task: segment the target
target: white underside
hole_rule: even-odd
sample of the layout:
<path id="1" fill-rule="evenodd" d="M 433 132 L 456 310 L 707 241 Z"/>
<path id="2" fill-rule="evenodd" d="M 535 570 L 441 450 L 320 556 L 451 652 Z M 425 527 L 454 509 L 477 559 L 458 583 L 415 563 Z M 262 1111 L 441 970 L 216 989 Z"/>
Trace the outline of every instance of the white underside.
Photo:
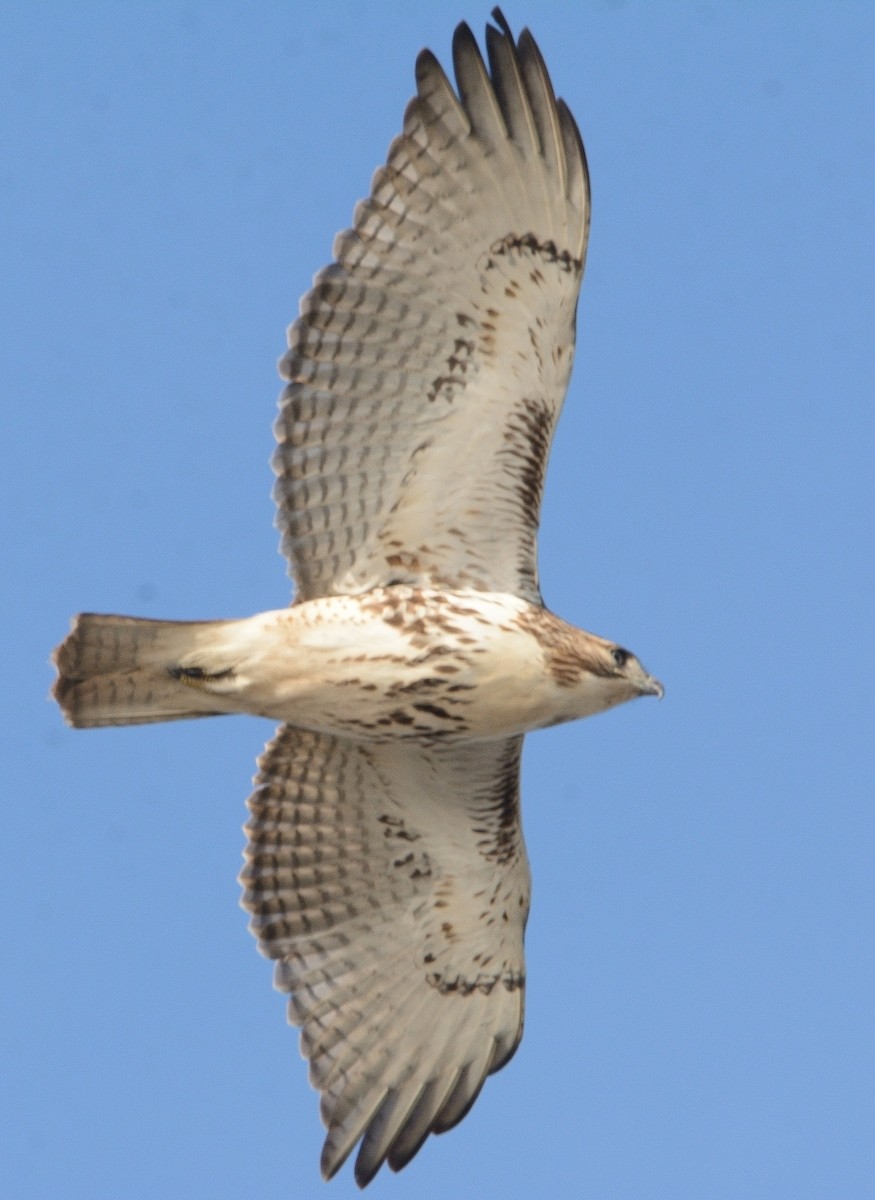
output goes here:
<path id="1" fill-rule="evenodd" d="M 560 686 L 551 675 L 537 638 L 514 622 L 532 606 L 514 596 L 476 592 L 416 592 L 404 610 L 404 623 L 392 623 L 394 610 L 381 607 L 378 593 L 318 599 L 207 629 L 181 665 L 191 664 L 216 677 L 193 683 L 233 711 L 251 712 L 314 731 L 370 738 L 462 733 L 467 738 L 504 737 L 601 711 L 615 703 L 604 680 L 592 675 L 573 688 Z"/>

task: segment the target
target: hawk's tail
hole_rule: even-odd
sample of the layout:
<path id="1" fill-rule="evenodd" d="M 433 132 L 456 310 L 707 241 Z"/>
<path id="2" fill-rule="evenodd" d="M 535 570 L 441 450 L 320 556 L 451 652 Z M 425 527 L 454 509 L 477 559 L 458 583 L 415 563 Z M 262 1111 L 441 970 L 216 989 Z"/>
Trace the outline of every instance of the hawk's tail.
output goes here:
<path id="1" fill-rule="evenodd" d="M 220 677 L 225 673 L 220 662 L 212 663 L 225 640 L 223 634 L 232 621 L 178 622 L 85 613 L 74 618 L 69 635 L 52 655 L 59 674 L 52 691 L 70 725 L 84 727 L 137 724 L 213 715 L 234 710 L 222 706 L 222 698 L 200 689 L 198 684 Z M 192 663 L 210 661 L 209 671 Z"/>

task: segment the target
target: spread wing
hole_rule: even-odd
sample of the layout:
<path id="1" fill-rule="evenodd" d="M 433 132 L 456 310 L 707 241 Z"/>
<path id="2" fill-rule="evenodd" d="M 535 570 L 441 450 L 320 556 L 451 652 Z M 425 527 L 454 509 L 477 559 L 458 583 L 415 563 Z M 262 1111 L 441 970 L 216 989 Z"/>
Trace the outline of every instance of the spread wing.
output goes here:
<path id="1" fill-rule="evenodd" d="M 538 602 L 536 537 L 546 459 L 571 370 L 576 309 L 588 231 L 589 193 L 584 151 L 574 120 L 562 101 L 557 101 L 537 46 L 526 30 L 516 43 L 498 11 L 499 28 L 487 27 L 488 71 L 467 25 L 457 27 L 453 48 L 458 97 L 435 58 L 425 50 L 416 62 L 417 94 L 406 110 L 403 129 L 373 181 L 371 196 L 356 207 L 353 227 L 335 239 L 335 262 L 318 274 L 289 335 L 290 349 L 280 365 L 289 385 L 281 398 L 274 465 L 282 542 L 301 599 L 401 582 L 510 592 Z"/>
<path id="2" fill-rule="evenodd" d="M 264 752 L 250 805 L 243 902 L 264 955 L 277 960 L 276 987 L 290 993 L 289 1020 L 300 1027 L 302 1052 L 310 1061 L 310 1080 L 322 1093 L 321 1112 L 328 1131 L 322 1157 L 323 1174 L 332 1176 L 361 1137 L 355 1177 L 363 1187 L 386 1159 L 396 1171 L 412 1158 L 430 1132 L 445 1132 L 465 1115 L 487 1076 L 509 1061 L 522 1035 L 524 988 L 523 934 L 529 903 L 529 872 L 519 824 L 518 783 L 522 738 L 452 747 L 362 744 L 283 726 Z"/>

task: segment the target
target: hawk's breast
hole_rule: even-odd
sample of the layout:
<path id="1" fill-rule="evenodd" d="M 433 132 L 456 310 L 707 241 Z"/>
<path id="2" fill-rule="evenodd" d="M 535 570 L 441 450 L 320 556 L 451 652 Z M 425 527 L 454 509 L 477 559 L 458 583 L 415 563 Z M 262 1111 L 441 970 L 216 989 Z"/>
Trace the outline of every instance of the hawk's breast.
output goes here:
<path id="1" fill-rule="evenodd" d="M 565 718 L 560 709 L 567 682 L 553 671 L 538 634 L 539 622 L 556 619 L 518 597 L 472 591 L 440 591 L 397 586 L 350 596 L 320 598 L 241 622 L 241 655 L 232 680 L 222 680 L 223 690 L 234 689 L 247 708 L 309 730 L 371 741 L 438 737 L 489 738 L 511 736 Z"/>

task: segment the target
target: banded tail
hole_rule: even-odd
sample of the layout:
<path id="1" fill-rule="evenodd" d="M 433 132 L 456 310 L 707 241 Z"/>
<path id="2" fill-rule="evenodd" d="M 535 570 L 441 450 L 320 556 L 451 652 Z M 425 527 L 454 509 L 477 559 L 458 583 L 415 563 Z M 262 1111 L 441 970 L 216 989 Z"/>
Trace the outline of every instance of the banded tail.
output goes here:
<path id="1" fill-rule="evenodd" d="M 239 623 L 232 621 L 183 622 L 87 613 L 74 617 L 69 635 L 52 655 L 59 674 L 52 691 L 69 725 L 80 728 L 148 723 L 223 714 L 235 709 L 223 706 L 221 698 L 199 689 L 199 681 L 216 679 L 233 672 L 227 651 L 227 629 Z"/>

